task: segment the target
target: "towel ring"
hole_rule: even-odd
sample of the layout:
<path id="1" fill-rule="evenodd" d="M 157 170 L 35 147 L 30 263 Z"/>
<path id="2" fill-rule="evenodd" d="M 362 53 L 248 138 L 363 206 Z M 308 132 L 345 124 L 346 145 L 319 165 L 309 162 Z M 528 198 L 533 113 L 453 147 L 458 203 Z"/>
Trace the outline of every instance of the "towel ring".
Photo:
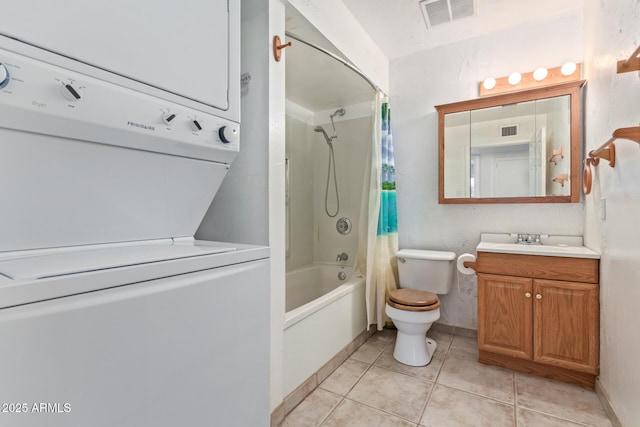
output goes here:
<path id="1" fill-rule="evenodd" d="M 584 163 L 583 174 L 583 191 L 585 195 L 591 194 L 593 177 L 592 173 L 591 165 L 597 166 L 599 162 L 599 158 L 586 158 L 583 163 Z"/>

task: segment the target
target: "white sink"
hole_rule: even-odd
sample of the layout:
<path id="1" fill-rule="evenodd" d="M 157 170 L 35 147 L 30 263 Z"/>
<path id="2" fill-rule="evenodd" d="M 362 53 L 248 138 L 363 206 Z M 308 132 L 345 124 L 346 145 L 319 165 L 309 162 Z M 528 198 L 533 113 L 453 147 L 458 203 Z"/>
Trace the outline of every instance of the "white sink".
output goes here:
<path id="1" fill-rule="evenodd" d="M 517 238 L 507 234 L 482 233 L 480 242 L 476 248 L 476 252 L 486 252 L 549 256 L 600 259 L 600 254 L 582 245 L 582 238 L 579 236 L 551 236 L 541 239 L 544 243 L 539 245 L 515 244 Z"/>

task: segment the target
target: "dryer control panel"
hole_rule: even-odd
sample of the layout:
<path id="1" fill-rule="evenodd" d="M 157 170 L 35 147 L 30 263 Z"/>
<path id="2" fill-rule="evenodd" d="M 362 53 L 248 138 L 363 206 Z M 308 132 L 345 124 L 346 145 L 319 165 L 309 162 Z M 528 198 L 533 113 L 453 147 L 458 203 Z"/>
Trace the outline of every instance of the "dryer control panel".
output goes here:
<path id="1" fill-rule="evenodd" d="M 0 49 L 0 127 L 134 149 L 230 164 L 239 151 L 239 124 L 201 111 L 174 103 L 56 66 Z"/>

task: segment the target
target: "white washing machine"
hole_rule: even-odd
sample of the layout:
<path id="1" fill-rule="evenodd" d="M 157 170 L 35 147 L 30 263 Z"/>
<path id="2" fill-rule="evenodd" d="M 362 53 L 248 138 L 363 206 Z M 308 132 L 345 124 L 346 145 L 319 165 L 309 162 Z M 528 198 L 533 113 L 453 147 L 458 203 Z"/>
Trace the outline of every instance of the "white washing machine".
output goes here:
<path id="1" fill-rule="evenodd" d="M 239 149 L 239 69 L 238 34 L 231 24 L 239 19 L 239 2 L 199 1 L 189 15 L 179 15 L 174 4 L 167 6 L 171 13 L 157 12 L 158 6 L 144 0 L 126 9 L 126 2 L 87 2 L 33 0 L 16 4 L 0 17 L 0 365 L 0 426 L 136 426 L 267 426 L 269 422 L 269 248 L 239 244 L 197 241 L 193 236 Z M 194 51 L 183 47 L 188 40 L 167 30 L 167 40 L 151 36 L 163 25 L 176 24 L 189 35 L 204 31 L 195 42 L 206 59 L 188 60 Z M 180 71 L 191 63 L 203 67 L 197 78 L 185 79 Z M 222 31 L 225 35 L 215 50 L 202 41 Z M 223 16 L 215 30 L 203 30 L 208 16 Z M 101 39 L 108 36 L 129 47 L 120 50 Z M 174 59 L 165 69 L 156 70 L 162 55 Z M 210 50 L 229 53 L 211 62 Z M 186 16 L 206 16 L 192 26 Z M 147 20 L 155 22 L 154 28 L 140 27 Z M 141 4 L 156 8 L 144 15 Z M 211 67 L 223 69 L 219 74 L 206 72 Z M 162 41 L 147 54 L 144 49 Z"/>

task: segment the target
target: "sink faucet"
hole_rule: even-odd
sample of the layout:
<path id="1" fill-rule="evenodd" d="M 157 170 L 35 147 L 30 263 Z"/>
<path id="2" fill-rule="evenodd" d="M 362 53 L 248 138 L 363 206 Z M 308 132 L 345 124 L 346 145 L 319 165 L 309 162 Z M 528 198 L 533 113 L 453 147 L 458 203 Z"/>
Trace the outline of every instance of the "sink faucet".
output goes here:
<path id="1" fill-rule="evenodd" d="M 336 260 L 337 261 L 344 261 L 348 260 L 348 254 L 344 252 L 338 254 Z"/>
<path id="2" fill-rule="evenodd" d="M 532 245 L 538 245 L 542 244 L 540 240 L 541 235 L 537 234 L 518 234 L 517 237 L 517 244 Z"/>

